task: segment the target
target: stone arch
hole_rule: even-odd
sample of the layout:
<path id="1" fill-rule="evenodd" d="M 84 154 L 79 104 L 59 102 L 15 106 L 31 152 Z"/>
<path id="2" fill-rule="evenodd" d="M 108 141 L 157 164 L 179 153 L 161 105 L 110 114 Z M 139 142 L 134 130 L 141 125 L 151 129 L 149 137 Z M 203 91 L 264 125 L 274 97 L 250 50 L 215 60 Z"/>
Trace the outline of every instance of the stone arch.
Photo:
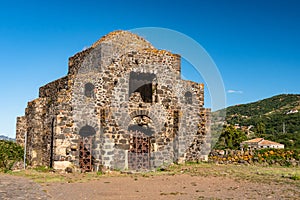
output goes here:
<path id="1" fill-rule="evenodd" d="M 155 124 L 154 129 L 155 133 L 159 132 L 161 129 L 161 124 L 158 119 L 153 111 L 145 110 L 136 110 L 132 112 L 131 112 L 126 119 L 125 123 L 128 124 L 130 124 L 130 122 L 134 117 L 141 116 L 146 116 L 150 118 L 153 122 Z"/>
<path id="2" fill-rule="evenodd" d="M 135 131 L 141 132 L 148 136 L 149 137 L 154 135 L 155 131 L 155 126 L 153 125 L 153 121 L 149 116 L 145 115 L 137 115 L 133 117 L 131 121 L 128 125 L 128 131 L 131 132 L 137 132 Z"/>
<path id="3" fill-rule="evenodd" d="M 80 134 L 80 131 L 82 128 L 87 126 L 92 128 L 94 129 L 96 134 L 99 132 L 99 127 L 97 123 L 93 121 L 89 120 L 85 120 L 87 121 L 81 121 L 77 123 L 76 122 L 76 127 L 75 132 L 78 134 Z"/>
<path id="4" fill-rule="evenodd" d="M 96 131 L 92 126 L 86 125 L 82 127 L 79 131 L 79 135 L 83 137 L 85 137 L 94 136 L 96 133 Z"/>

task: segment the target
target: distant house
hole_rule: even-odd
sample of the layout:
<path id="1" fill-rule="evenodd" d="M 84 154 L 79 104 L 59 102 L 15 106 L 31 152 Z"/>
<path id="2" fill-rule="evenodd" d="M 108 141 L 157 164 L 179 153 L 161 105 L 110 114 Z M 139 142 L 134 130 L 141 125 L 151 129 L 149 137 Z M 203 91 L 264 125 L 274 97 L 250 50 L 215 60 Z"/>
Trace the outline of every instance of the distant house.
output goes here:
<path id="1" fill-rule="evenodd" d="M 258 149 L 269 148 L 284 149 L 284 145 L 279 143 L 263 139 L 264 138 L 256 138 L 254 139 L 245 141 L 240 144 L 240 145 L 243 150 L 246 146 L 247 147 L 250 149 Z"/>
<path id="2" fill-rule="evenodd" d="M 292 114 L 300 112 L 296 109 L 293 109 L 288 112 L 285 114 Z"/>

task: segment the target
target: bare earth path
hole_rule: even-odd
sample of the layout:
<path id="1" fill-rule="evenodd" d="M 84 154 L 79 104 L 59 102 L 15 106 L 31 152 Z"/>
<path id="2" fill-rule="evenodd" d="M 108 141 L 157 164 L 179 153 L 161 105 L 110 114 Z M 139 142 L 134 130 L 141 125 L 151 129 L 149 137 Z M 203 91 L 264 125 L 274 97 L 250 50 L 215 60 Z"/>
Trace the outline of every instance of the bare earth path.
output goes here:
<path id="1" fill-rule="evenodd" d="M 36 183 L 31 180 L 26 178 L 13 176 L 9 175 L 2 175 L 1 173 L 0 178 L 0 198 L 1 200 L 12 199 L 17 199 L 21 200 L 34 199 L 32 200 L 39 199 L 49 199 L 49 197 L 39 184 Z"/>
<path id="2" fill-rule="evenodd" d="M 146 177 L 105 177 L 101 180 L 91 181 L 84 183 L 51 183 L 44 187 L 53 199 L 64 199 L 68 200 L 79 199 L 120 199 L 124 200 L 131 199 L 183 199 L 181 200 L 188 199 L 300 199 L 300 193 L 299 189 L 290 185 L 258 183 L 243 181 L 239 181 L 228 178 L 216 177 L 206 177 L 192 176 L 183 174 L 181 175 L 174 175 Z"/>
<path id="3" fill-rule="evenodd" d="M 97 173 L 72 173 L 68 174 L 61 172 L 41 172 L 34 170 L 28 170 L 11 173 L 14 175 L 4 174 L 0 173 L 0 200 L 30 199 L 80 200 L 84 199 L 101 200 L 140 200 L 173 199 L 177 200 L 202 199 L 300 199 L 300 168 L 286 167 L 270 167 L 248 166 L 201 164 L 186 165 L 174 165 L 163 172 L 154 172 L 142 174 L 123 174 L 119 172 L 110 172 L 104 175 L 97 175 Z"/>

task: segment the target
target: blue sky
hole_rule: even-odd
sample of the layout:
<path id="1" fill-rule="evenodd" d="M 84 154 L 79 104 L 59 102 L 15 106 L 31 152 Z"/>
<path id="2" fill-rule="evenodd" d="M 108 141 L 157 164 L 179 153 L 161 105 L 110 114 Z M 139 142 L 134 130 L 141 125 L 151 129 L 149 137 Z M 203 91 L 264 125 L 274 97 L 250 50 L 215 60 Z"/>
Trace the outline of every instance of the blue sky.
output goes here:
<path id="1" fill-rule="evenodd" d="M 114 30 L 128 30 L 141 27 L 162 27 L 172 29 L 188 35 L 202 45 L 210 55 L 216 64 L 223 78 L 227 94 L 227 105 L 246 103 L 283 93 L 300 93 L 300 1 L 294 0 L 232 0 L 182 1 L 176 0 L 168 1 L 164 0 L 106 1 L 29 1 L 1 1 L 0 14 L 0 64 L 1 68 L 0 79 L 1 96 L 0 101 L 0 133 L 11 137 L 15 137 L 15 126 L 16 116 L 23 115 L 27 102 L 37 97 L 39 87 L 66 74 L 68 58 L 94 42 L 102 36 Z M 183 71 L 185 77 L 198 82 L 201 78 L 186 67 Z"/>

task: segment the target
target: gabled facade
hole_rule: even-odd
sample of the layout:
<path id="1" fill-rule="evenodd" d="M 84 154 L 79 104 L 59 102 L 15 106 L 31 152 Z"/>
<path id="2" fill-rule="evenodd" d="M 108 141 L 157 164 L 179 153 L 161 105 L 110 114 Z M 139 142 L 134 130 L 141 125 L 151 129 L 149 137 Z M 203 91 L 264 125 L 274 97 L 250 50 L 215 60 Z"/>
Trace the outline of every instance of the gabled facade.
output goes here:
<path id="1" fill-rule="evenodd" d="M 173 162 L 196 161 L 207 158 L 210 149 L 209 120 L 210 110 L 204 108 L 204 84 L 181 80 L 181 60 L 180 56 L 164 50 L 158 50 L 141 37 L 126 31 L 115 31 L 103 37 L 89 48 L 69 58 L 69 67 L 68 74 L 64 77 L 47 84 L 39 89 L 39 98 L 28 103 L 24 116 L 17 118 L 17 131 L 16 136 L 17 142 L 26 146 L 29 165 L 44 165 L 52 167 L 59 166 L 60 163 L 67 163 L 71 166 L 86 171 L 97 170 L 101 167 L 115 169 L 148 170 Z"/>

